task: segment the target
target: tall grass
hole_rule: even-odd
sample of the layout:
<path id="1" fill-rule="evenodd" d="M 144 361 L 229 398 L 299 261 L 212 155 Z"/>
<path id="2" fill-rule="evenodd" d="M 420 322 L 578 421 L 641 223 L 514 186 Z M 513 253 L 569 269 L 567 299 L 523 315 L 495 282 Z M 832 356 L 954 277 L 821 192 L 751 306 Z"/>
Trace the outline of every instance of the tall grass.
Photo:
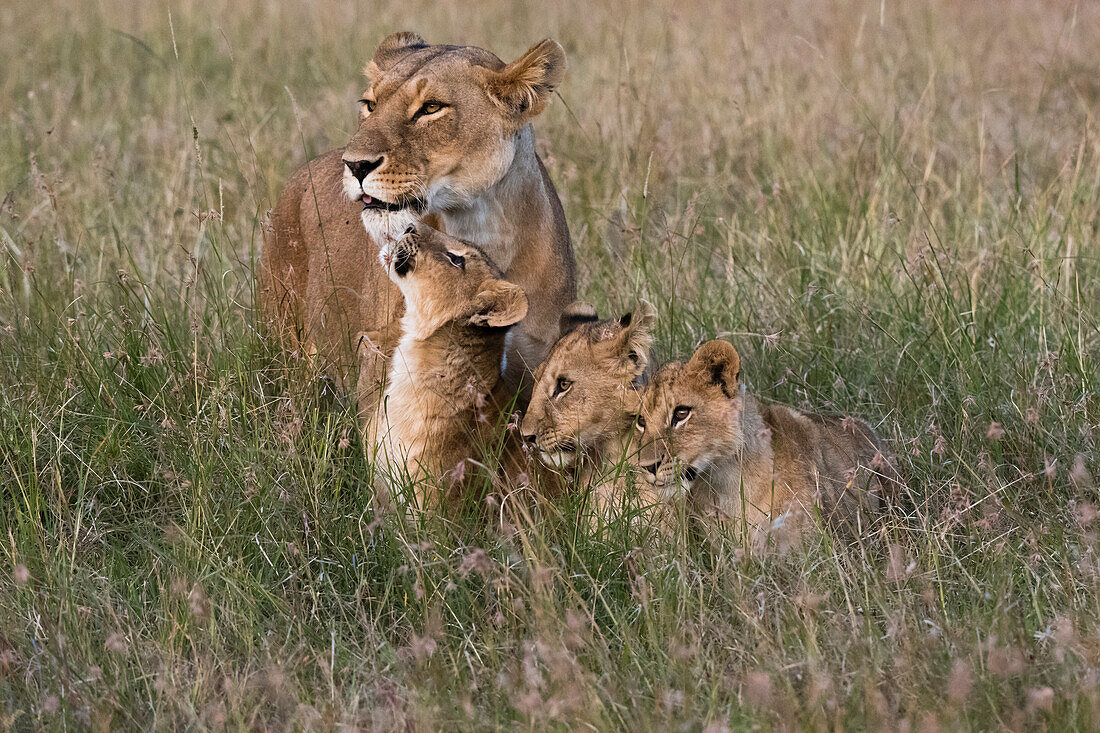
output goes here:
<path id="1" fill-rule="evenodd" d="M 717 730 L 741 727 L 1100 728 L 1100 564 L 1098 540 L 1100 290 L 1097 6 L 1085 3 L 773 3 L 456 4 L 95 3 L 72 0 L 0 8 L 0 380 L 0 704 L 0 725 L 18 728 L 465 728 L 530 727 Z M 825 536 L 794 552 L 748 557 L 737 548 L 661 542 L 625 522 L 594 533 L 578 518 L 582 501 L 567 499 L 558 514 L 493 530 L 472 522 L 400 524 L 375 515 L 353 405 L 332 396 L 253 329 L 253 267 L 267 210 L 292 167 L 351 136 L 362 64 L 385 33 L 409 28 L 436 42 L 477 43 L 511 58 L 547 34 L 564 43 L 572 64 L 559 99 L 537 123 L 541 148 L 567 210 L 581 270 L 582 295 L 606 312 L 645 296 L 660 308 L 656 361 L 683 355 L 702 339 L 725 334 L 739 347 L 753 389 L 771 398 L 867 417 L 888 440 L 908 481 L 912 500 L 851 548 Z"/>

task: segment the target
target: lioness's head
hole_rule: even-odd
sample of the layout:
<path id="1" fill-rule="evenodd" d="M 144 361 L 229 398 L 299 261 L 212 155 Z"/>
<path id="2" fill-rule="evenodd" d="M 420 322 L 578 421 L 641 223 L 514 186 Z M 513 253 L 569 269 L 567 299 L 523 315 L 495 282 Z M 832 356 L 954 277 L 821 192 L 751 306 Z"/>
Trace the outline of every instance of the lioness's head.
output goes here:
<path id="1" fill-rule="evenodd" d="M 741 416 L 743 407 L 739 378 L 739 356 L 733 346 L 724 341 L 714 340 L 700 345 L 688 362 L 672 362 L 659 370 L 645 390 L 637 423 L 641 436 L 641 447 L 636 459 L 645 480 L 651 485 L 664 490 L 689 489 L 700 474 L 717 458 L 734 454 L 744 446 Z"/>
<path id="2" fill-rule="evenodd" d="M 598 449 L 628 428 L 637 409 L 636 381 L 646 368 L 656 313 L 651 305 L 643 301 L 637 308 L 618 319 L 598 320 L 595 310 L 583 303 L 574 303 L 562 314 L 560 337 L 534 375 L 536 382 L 521 428 L 525 441 L 537 449 L 542 460 L 553 467 L 563 468 L 572 464 L 579 453 L 592 448 Z"/>
<path id="3" fill-rule="evenodd" d="M 500 180 L 513 162 L 518 131 L 544 109 L 565 71 L 565 55 L 560 45 L 547 38 L 507 65 L 487 50 L 469 46 L 430 45 L 414 33 L 395 33 L 384 39 L 364 71 L 370 83 L 362 98 L 359 127 L 344 151 L 344 182 L 347 196 L 364 203 L 362 218 L 367 231 L 383 246 L 426 213 L 450 211 L 468 204 Z"/>
<path id="4" fill-rule="evenodd" d="M 525 318 L 528 302 L 521 287 L 501 279 L 501 272 L 479 248 L 447 235 L 424 224 L 408 226 L 402 237 L 380 254 L 380 258 L 391 279 L 401 291 L 406 304 L 406 328 L 411 328 L 417 337 L 425 338 L 442 326 L 452 323 L 489 328 L 507 328 Z"/>

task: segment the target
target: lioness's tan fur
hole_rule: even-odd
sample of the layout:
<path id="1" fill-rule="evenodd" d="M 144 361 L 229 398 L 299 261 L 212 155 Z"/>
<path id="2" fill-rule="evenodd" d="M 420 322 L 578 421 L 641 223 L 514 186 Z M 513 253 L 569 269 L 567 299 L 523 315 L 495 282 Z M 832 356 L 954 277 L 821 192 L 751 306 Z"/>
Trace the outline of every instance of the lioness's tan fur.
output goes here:
<path id="1" fill-rule="evenodd" d="M 370 84 L 365 97 L 358 130 L 345 149 L 332 151 L 309 162 L 289 178 L 273 210 L 260 265 L 261 306 L 265 320 L 293 347 L 320 354 L 332 374 L 346 378 L 358 333 L 372 333 L 379 354 L 364 363 L 358 392 L 365 416 L 373 415 L 374 395 L 383 372 L 382 355 L 393 349 L 403 306 L 400 294 L 377 263 L 378 252 L 411 223 L 421 219 L 482 248 L 509 281 L 521 286 L 530 301 L 529 314 L 508 343 L 511 381 L 535 367 L 557 335 L 559 314 L 575 297 L 575 266 L 568 230 L 558 197 L 535 148 L 530 120 L 544 109 L 564 72 L 565 58 L 560 46 L 547 39 L 508 65 L 489 52 L 475 47 L 430 45 L 412 33 L 387 36 L 366 69 Z M 359 199 L 366 194 L 377 200 L 408 207 L 398 212 L 367 211 Z M 380 162 L 360 183 L 348 166 L 367 160 Z M 425 100 L 447 103 L 434 115 L 417 115 Z"/>

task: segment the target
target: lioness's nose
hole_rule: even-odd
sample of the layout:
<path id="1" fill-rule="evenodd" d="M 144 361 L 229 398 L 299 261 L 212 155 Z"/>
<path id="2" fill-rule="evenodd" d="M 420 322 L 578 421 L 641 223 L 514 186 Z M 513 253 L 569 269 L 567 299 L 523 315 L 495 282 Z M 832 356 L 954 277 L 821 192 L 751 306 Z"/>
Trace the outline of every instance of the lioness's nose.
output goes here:
<path id="1" fill-rule="evenodd" d="M 535 444 L 538 436 L 534 433 L 524 433 L 522 436 L 524 442 L 531 445 Z"/>
<path id="2" fill-rule="evenodd" d="M 344 159 L 345 164 L 349 170 L 361 184 L 367 175 L 379 167 L 384 160 L 384 156 L 379 156 L 378 158 L 372 159 L 352 160 Z"/>
<path id="3" fill-rule="evenodd" d="M 651 463 L 643 464 L 642 468 L 649 473 L 655 477 L 659 468 L 661 464 L 660 460 Z"/>

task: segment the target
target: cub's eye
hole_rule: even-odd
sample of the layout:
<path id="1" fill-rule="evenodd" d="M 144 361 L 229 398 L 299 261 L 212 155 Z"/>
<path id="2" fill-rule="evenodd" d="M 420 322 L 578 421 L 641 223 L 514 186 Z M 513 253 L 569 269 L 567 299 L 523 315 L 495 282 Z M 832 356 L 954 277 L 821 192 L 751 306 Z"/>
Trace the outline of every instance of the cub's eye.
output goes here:
<path id="1" fill-rule="evenodd" d="M 691 407 L 681 405 L 675 408 L 672 415 L 671 426 L 675 427 L 687 419 L 691 413 Z"/>
<path id="2" fill-rule="evenodd" d="M 565 377 L 559 377 L 555 385 L 553 396 L 557 397 L 562 395 L 572 387 L 573 383 L 572 381 Z"/>
<path id="3" fill-rule="evenodd" d="M 416 112 L 413 117 L 414 120 L 424 116 L 435 114 L 443 109 L 446 105 L 440 102 L 434 101 L 428 101 L 421 105 L 421 106 Z"/>
<path id="4" fill-rule="evenodd" d="M 376 105 L 376 101 L 364 98 L 358 101 L 367 109 L 368 113 L 373 113 Z"/>
<path id="5" fill-rule="evenodd" d="M 636 417 L 636 427 L 639 432 L 644 432 L 646 425 L 645 417 L 639 414 Z"/>
<path id="6" fill-rule="evenodd" d="M 465 257 L 461 255 L 449 251 L 445 251 L 445 255 L 452 266 L 462 269 L 465 267 Z"/>

